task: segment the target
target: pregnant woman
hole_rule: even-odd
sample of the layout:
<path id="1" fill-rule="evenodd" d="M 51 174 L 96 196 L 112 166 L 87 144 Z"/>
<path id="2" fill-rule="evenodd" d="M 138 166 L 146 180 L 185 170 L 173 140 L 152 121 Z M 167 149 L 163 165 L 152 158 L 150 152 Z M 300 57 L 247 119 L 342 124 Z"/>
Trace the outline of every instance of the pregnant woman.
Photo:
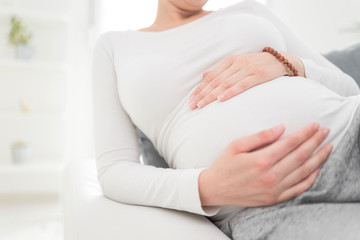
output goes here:
<path id="1" fill-rule="evenodd" d="M 360 202 L 360 159 L 359 152 L 360 100 L 359 89 L 353 80 L 309 47 L 285 24 L 263 5 L 254 1 L 246 1 L 209 13 L 201 9 L 207 0 L 159 0 L 157 18 L 150 27 L 136 31 L 131 30 L 106 33 L 100 37 L 94 52 L 93 93 L 96 159 L 99 181 L 105 196 L 118 202 L 177 209 L 207 216 L 225 233 L 234 239 L 315 239 L 323 238 L 332 239 L 357 236 L 360 206 L 351 202 Z M 139 128 L 151 141 L 171 167 L 167 169 L 140 164 L 135 125 Z M 262 51 L 266 45 L 276 49 L 282 56 Z"/>

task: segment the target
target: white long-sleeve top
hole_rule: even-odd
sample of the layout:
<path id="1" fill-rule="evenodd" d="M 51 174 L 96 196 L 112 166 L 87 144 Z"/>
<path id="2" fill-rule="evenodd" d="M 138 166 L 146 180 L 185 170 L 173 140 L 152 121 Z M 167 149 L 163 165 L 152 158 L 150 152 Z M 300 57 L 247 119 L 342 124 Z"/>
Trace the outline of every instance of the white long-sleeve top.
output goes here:
<path id="1" fill-rule="evenodd" d="M 198 179 L 200 172 L 209 166 L 228 145 L 234 139 L 246 136 L 281 123 L 285 123 L 286 129 L 283 137 L 308 124 L 315 121 L 332 129 L 328 139 L 336 148 L 352 118 L 355 109 L 359 103 L 359 89 L 354 80 L 336 67 L 302 41 L 298 35 L 262 4 L 249 0 L 211 13 L 186 24 L 160 32 L 120 31 L 105 33 L 99 39 L 94 50 L 93 73 L 93 100 L 95 151 L 99 182 L 106 197 L 122 203 L 177 209 L 207 216 L 220 226 L 226 218 L 241 208 L 228 206 L 224 207 L 202 207 L 199 196 Z M 189 96 L 202 80 L 202 73 L 213 68 L 231 55 L 253 52 L 260 52 L 264 46 L 270 46 L 279 51 L 284 51 L 297 56 L 303 61 L 307 77 L 281 77 L 251 89 L 224 102 L 214 102 L 202 109 L 191 110 L 188 106 Z M 135 125 L 153 142 L 156 148 L 169 164 L 170 168 L 166 169 L 143 165 L 139 161 L 140 153 L 138 148 Z"/>

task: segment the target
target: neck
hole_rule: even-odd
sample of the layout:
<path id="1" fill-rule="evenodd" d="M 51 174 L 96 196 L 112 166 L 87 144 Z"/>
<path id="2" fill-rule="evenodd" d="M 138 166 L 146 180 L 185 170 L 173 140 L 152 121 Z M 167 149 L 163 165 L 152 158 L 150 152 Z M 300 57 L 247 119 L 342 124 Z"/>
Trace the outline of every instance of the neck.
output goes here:
<path id="1" fill-rule="evenodd" d="M 169 26 L 173 26 L 191 19 L 194 17 L 201 15 L 205 13 L 202 8 L 198 9 L 191 10 L 187 9 L 183 9 L 178 6 L 177 6 L 169 1 L 158 1 L 158 6 L 156 19 L 152 25 L 153 26 L 161 27 L 160 26 L 166 27 Z"/>

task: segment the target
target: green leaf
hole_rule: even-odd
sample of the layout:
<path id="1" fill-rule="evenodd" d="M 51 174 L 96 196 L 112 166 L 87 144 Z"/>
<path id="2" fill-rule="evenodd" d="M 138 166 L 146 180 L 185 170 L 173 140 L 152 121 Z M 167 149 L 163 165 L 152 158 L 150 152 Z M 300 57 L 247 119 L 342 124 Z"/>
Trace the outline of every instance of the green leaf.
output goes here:
<path id="1" fill-rule="evenodd" d="M 24 44 L 24 45 L 28 44 L 32 37 L 32 35 L 23 24 L 20 19 L 15 16 L 12 16 L 10 20 L 11 27 L 10 31 L 8 35 L 8 43 L 15 46 L 17 45 Z"/>

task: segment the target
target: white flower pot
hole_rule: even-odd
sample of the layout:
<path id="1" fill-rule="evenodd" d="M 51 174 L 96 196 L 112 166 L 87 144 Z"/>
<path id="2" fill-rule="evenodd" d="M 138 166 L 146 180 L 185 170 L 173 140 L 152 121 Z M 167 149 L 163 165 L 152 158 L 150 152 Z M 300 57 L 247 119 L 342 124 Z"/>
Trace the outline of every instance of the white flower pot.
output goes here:
<path id="1" fill-rule="evenodd" d="M 12 147 L 12 160 L 14 164 L 23 164 L 29 161 L 30 153 L 30 149 L 26 143 L 23 143 L 19 144 L 14 144 Z"/>
<path id="2" fill-rule="evenodd" d="M 16 53 L 16 57 L 17 59 L 26 60 L 30 60 L 32 58 L 34 50 L 33 47 L 32 47 L 28 45 L 17 45 L 15 49 Z"/>

